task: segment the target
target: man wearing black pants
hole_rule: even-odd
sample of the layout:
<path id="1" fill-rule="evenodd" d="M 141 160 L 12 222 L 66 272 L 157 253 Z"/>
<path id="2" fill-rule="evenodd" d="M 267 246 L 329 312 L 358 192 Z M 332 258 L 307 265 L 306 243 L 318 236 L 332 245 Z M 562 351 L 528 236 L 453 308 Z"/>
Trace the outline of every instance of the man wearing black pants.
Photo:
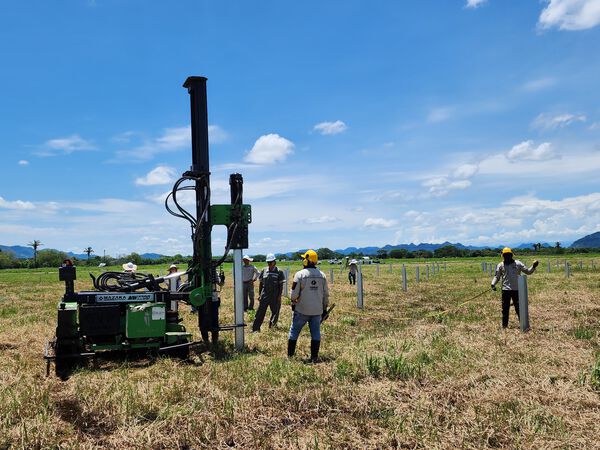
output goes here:
<path id="1" fill-rule="evenodd" d="M 536 260 L 530 268 L 527 268 L 521 261 L 513 259 L 513 251 L 506 246 L 501 253 L 503 261 L 497 265 L 495 275 L 491 283 L 492 290 L 496 290 L 496 283 L 502 278 L 502 327 L 506 328 L 508 324 L 511 298 L 512 299 L 517 317 L 519 318 L 519 306 L 518 283 L 518 278 L 521 272 L 531 276 L 540 262 Z"/>
<path id="2" fill-rule="evenodd" d="M 267 307 L 271 309 L 271 315 L 269 323 L 270 328 L 276 326 L 280 312 L 283 284 L 285 277 L 282 271 L 276 267 L 276 259 L 273 253 L 267 254 L 266 261 L 269 266 L 261 271 L 259 277 L 259 306 L 256 313 L 252 328 L 252 332 L 259 332 L 266 313 Z"/>

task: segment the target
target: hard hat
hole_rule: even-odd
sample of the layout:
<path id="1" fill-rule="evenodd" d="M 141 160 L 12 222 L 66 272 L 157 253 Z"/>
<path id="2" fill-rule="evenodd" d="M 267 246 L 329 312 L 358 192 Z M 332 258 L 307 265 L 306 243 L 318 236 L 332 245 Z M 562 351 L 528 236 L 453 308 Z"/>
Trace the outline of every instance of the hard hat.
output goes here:
<path id="1" fill-rule="evenodd" d="M 311 250 L 308 250 L 303 254 L 301 256 L 303 259 L 303 264 L 305 268 L 307 266 L 309 262 L 316 265 L 318 261 L 318 256 L 316 252 L 314 250 L 310 249 Z"/>
<path id="2" fill-rule="evenodd" d="M 137 265 L 132 262 L 129 262 L 122 265 L 123 269 L 123 270 L 128 271 L 135 272 L 137 269 Z"/>
<path id="3" fill-rule="evenodd" d="M 501 255 L 509 254 L 513 254 L 512 250 L 510 249 L 512 248 L 506 247 L 502 250 Z"/>
<path id="4" fill-rule="evenodd" d="M 356 265 L 357 264 L 357 260 L 355 259 L 351 259 L 353 260 L 350 260 L 349 264 L 352 265 L 352 264 Z"/>
<path id="5" fill-rule="evenodd" d="M 275 255 L 272 253 L 270 253 L 266 255 L 266 262 L 268 262 L 275 261 L 276 259 Z"/>
<path id="6" fill-rule="evenodd" d="M 177 269 L 177 266 L 175 264 L 171 264 L 169 268 L 169 270 L 173 269 Z"/>
<path id="7" fill-rule="evenodd" d="M 251 262 L 253 261 L 253 257 L 252 259 L 249 255 L 244 255 L 243 258 L 245 260 L 247 260 Z"/>

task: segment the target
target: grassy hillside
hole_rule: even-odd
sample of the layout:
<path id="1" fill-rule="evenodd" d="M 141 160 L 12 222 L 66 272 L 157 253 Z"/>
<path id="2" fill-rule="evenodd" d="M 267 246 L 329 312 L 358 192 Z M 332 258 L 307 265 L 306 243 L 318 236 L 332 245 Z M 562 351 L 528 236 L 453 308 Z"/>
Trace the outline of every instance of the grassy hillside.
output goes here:
<path id="1" fill-rule="evenodd" d="M 481 273 L 481 260 L 457 260 L 425 281 L 425 268 L 421 263 L 421 283 L 415 284 L 415 260 L 408 265 L 409 292 L 402 292 L 398 263 L 390 274 L 384 265 L 377 277 L 374 266 L 365 267 L 365 310 L 357 310 L 355 288 L 348 285 L 338 266 L 331 289 L 336 308 L 323 328 L 322 361 L 314 366 L 305 362 L 310 350 L 307 328 L 300 337 L 296 359 L 284 357 L 291 311 L 284 305 L 279 328 L 247 336 L 247 352 L 232 352 L 232 333 L 222 333 L 223 343 L 216 352 L 200 347 L 193 350 L 189 362 L 172 359 L 101 360 L 63 382 L 52 376 L 46 378 L 42 353 L 45 341 L 54 334 L 56 305 L 64 290 L 55 273 L 24 271 L 0 271 L 0 447 L 33 448 L 312 448 L 597 448 L 600 431 L 600 258 L 596 255 L 595 269 L 590 268 L 593 257 L 572 259 L 572 277 L 567 279 L 552 259 L 552 272 L 548 274 L 545 259 L 529 280 L 531 333 L 521 333 L 512 310 L 509 330 L 500 329 L 500 293 L 487 293 L 469 302 L 464 302 L 489 288 L 490 277 Z M 231 272 L 228 266 L 222 311 L 223 323 L 233 323 Z M 79 269 L 76 290 L 88 289 L 92 286 L 84 268 Z M 194 315 L 183 305 L 185 324 L 197 333 Z"/>

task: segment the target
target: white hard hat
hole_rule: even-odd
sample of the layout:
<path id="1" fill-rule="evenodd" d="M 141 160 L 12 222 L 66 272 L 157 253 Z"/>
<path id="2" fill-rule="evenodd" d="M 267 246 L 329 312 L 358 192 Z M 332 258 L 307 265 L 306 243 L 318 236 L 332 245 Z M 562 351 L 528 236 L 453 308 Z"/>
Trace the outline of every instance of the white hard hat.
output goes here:
<path id="1" fill-rule="evenodd" d="M 357 260 L 356 259 L 352 259 L 350 262 L 350 264 L 357 264 Z"/>
<path id="2" fill-rule="evenodd" d="M 266 255 L 266 262 L 268 262 L 275 261 L 276 259 L 275 255 L 272 253 L 270 253 Z"/>
<path id="3" fill-rule="evenodd" d="M 250 261 L 253 261 L 253 257 L 252 259 L 249 255 L 245 255 L 244 254 L 243 259 Z"/>
<path id="4" fill-rule="evenodd" d="M 136 271 L 138 266 L 131 262 L 129 262 L 122 265 L 123 269 L 127 271 Z"/>
<path id="5" fill-rule="evenodd" d="M 177 266 L 175 264 L 171 264 L 169 268 L 169 270 L 173 269 L 177 269 Z"/>

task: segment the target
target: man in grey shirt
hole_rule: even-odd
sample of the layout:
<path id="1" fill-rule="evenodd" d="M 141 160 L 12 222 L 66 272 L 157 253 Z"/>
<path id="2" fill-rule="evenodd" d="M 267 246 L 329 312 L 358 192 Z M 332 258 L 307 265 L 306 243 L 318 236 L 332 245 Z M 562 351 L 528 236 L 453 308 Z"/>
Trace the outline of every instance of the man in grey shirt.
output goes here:
<path id="1" fill-rule="evenodd" d="M 491 283 L 492 290 L 496 290 L 496 284 L 502 277 L 502 325 L 504 329 L 508 326 L 510 303 L 512 298 L 517 317 L 519 318 L 519 306 L 518 283 L 518 278 L 521 272 L 530 275 L 534 272 L 539 263 L 536 259 L 531 268 L 527 268 L 521 261 L 513 259 L 513 251 L 506 246 L 501 253 L 503 261 L 497 265 L 496 271 Z"/>
<path id="2" fill-rule="evenodd" d="M 318 254 L 313 250 L 309 250 L 302 256 L 304 269 L 298 272 L 294 276 L 290 298 L 292 302 L 293 313 L 288 342 L 288 357 L 295 355 L 297 339 L 304 325 L 308 322 L 311 335 L 311 362 L 317 362 L 321 339 L 320 330 L 321 318 L 325 314 L 329 300 L 329 294 L 327 280 L 325 274 L 316 268 L 318 261 Z"/>
<path id="3" fill-rule="evenodd" d="M 242 273 L 243 289 L 243 295 L 244 311 L 250 310 L 254 310 L 254 283 L 258 277 L 260 273 L 255 266 L 250 264 L 253 260 L 250 256 L 244 254 L 243 259 Z"/>

